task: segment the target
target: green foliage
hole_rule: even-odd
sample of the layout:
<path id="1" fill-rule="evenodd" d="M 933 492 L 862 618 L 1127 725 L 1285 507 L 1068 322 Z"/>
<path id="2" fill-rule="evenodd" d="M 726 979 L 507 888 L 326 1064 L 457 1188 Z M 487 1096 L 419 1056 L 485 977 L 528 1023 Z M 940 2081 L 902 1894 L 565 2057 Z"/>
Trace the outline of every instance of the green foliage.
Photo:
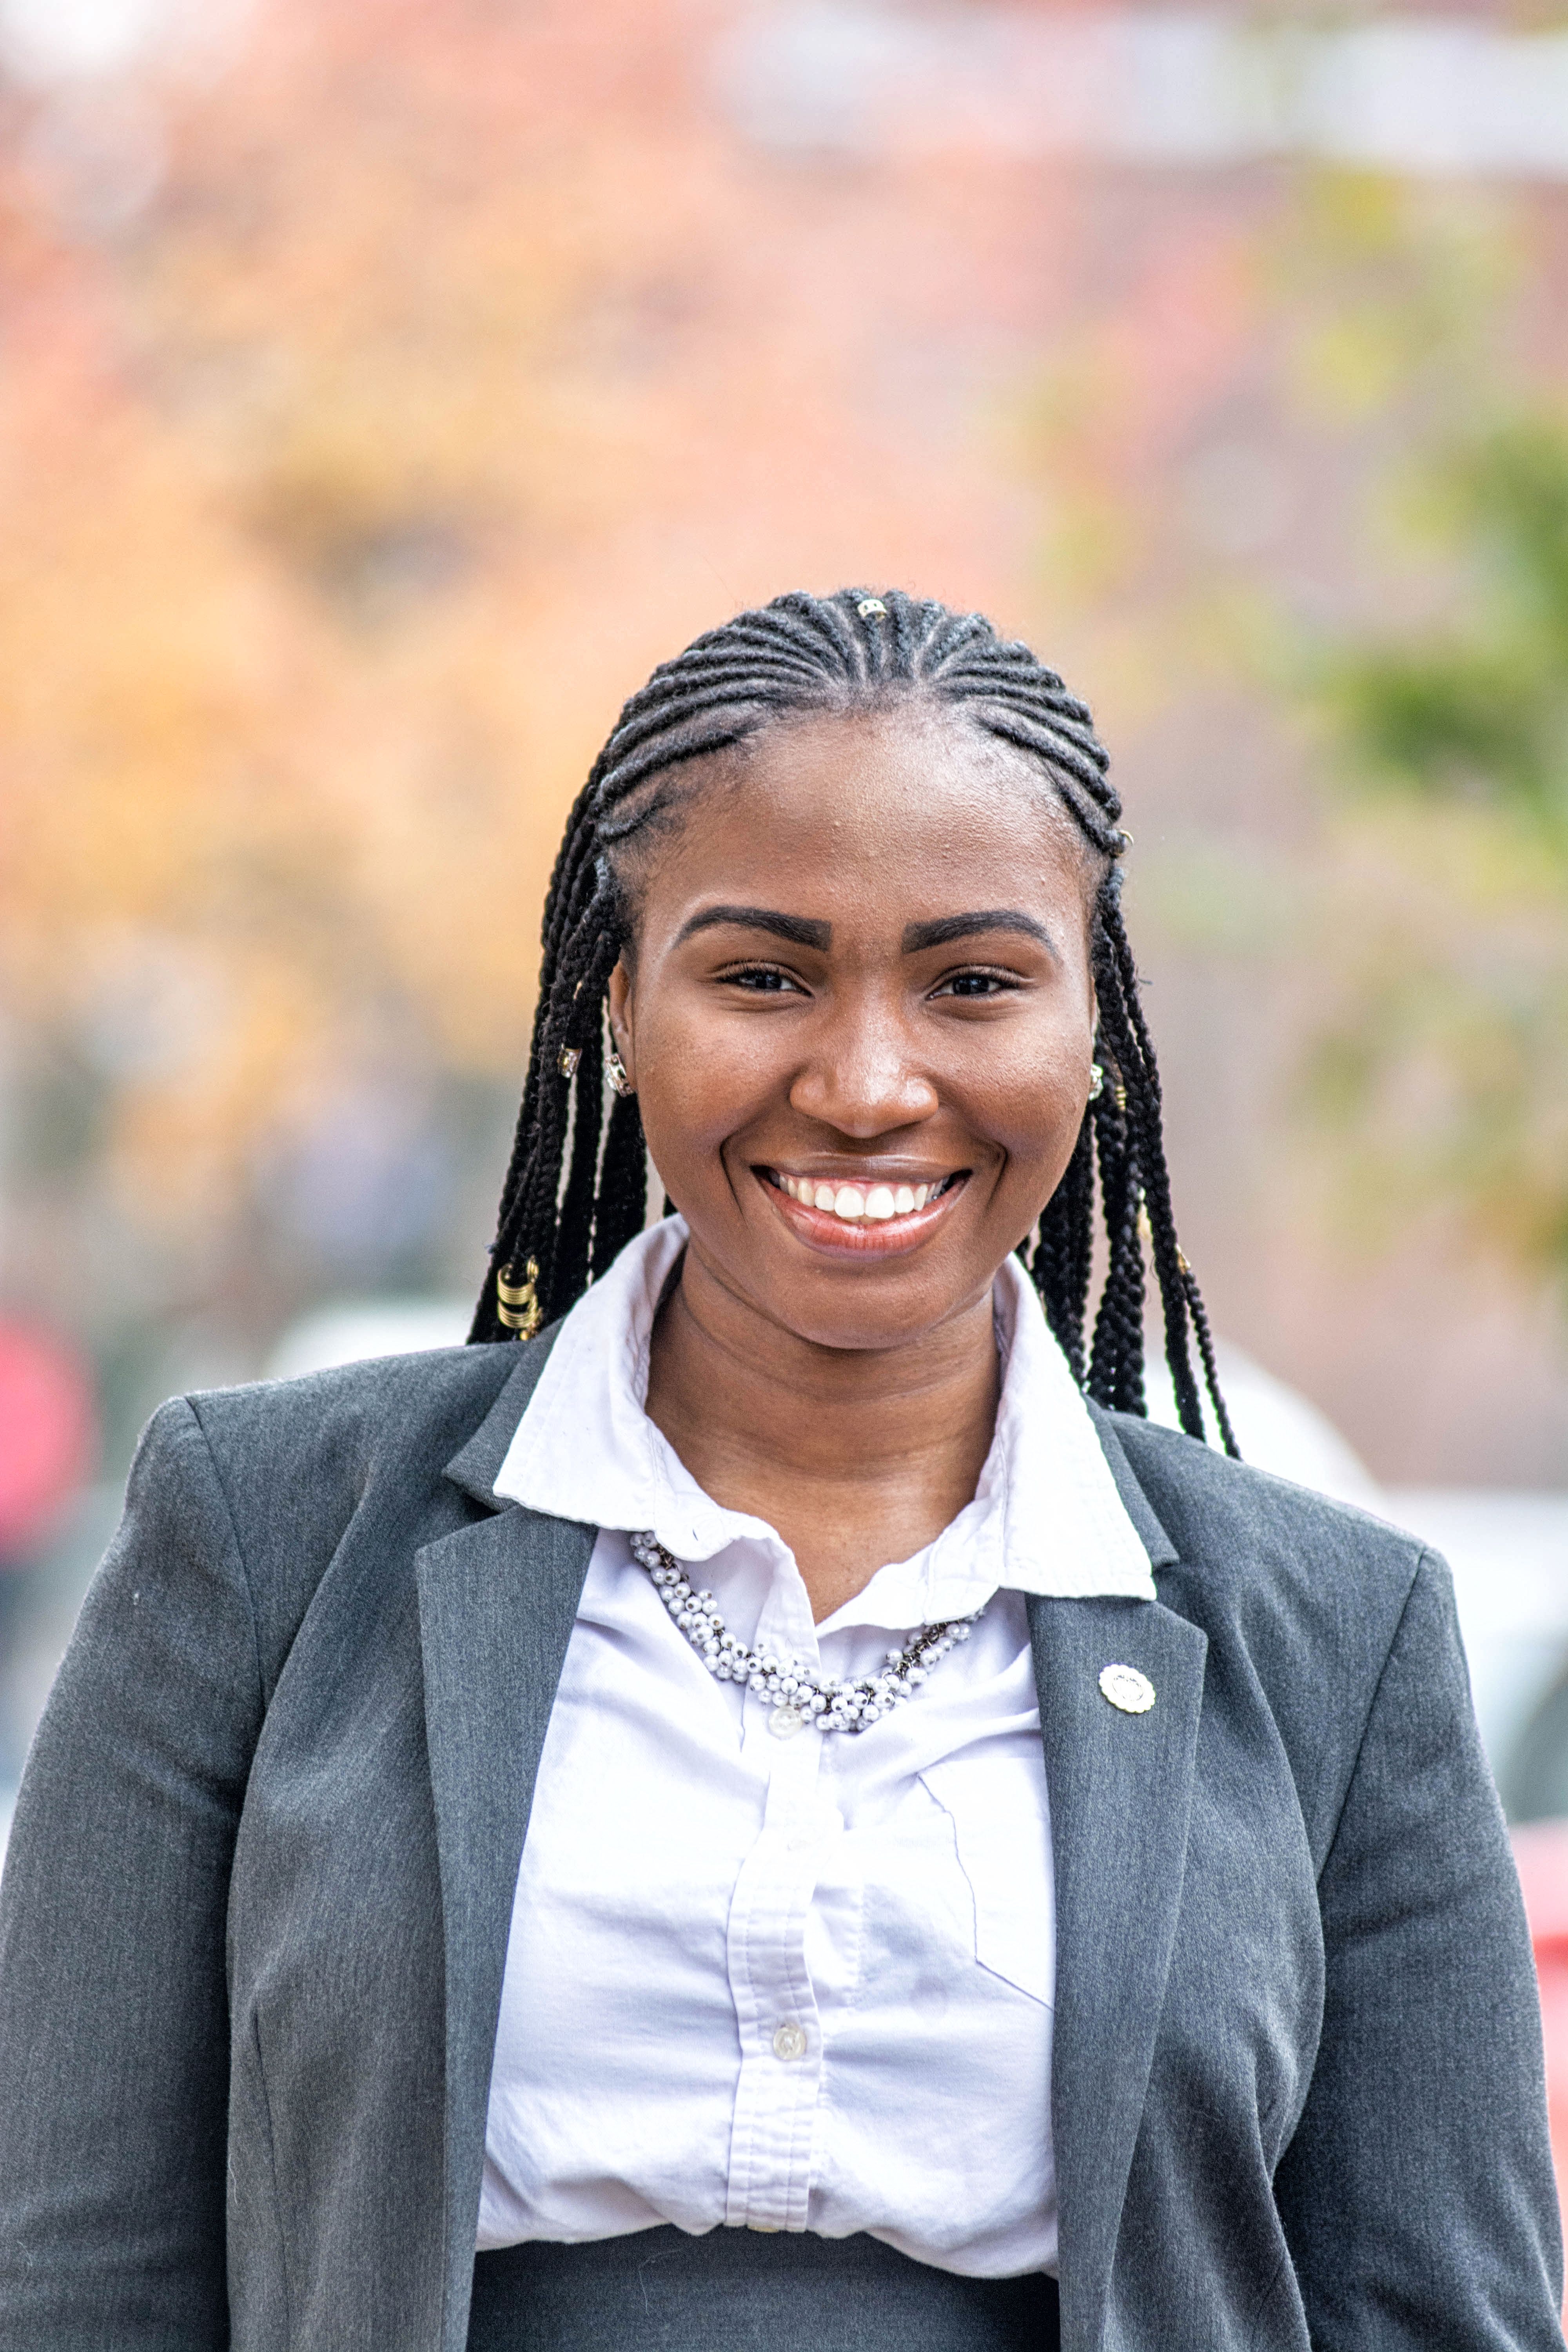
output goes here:
<path id="1" fill-rule="evenodd" d="M 1552 417 L 1531 415 L 1494 433 L 1447 461 L 1436 485 L 1460 553 L 1458 620 L 1426 636 L 1363 647 L 1335 664 L 1330 680 L 1350 748 L 1378 780 L 1429 799 L 1477 802 L 1537 833 L 1542 849 L 1560 861 L 1568 854 L 1568 427 Z"/>
<path id="2" fill-rule="evenodd" d="M 1534 681 L 1518 659 L 1459 643 L 1414 652 L 1384 651 L 1347 666 L 1342 687 L 1344 717 L 1366 761 L 1389 772 L 1390 780 L 1432 796 L 1489 795 L 1533 806 L 1541 795 L 1542 743 L 1525 697 Z"/>
<path id="3" fill-rule="evenodd" d="M 1568 1271 L 1568 425 L 1552 413 L 1528 413 L 1475 437 L 1428 469 L 1433 508 L 1448 543 L 1451 612 L 1437 625 L 1340 651 L 1323 678 L 1358 802 L 1345 823 L 1346 871 L 1359 877 L 1338 898 L 1340 1002 L 1321 1034 L 1310 1077 L 1316 1111 L 1358 1141 L 1354 1179 L 1396 1202 L 1415 1199 L 1458 1209 L 1471 1229 L 1525 1269 Z"/>

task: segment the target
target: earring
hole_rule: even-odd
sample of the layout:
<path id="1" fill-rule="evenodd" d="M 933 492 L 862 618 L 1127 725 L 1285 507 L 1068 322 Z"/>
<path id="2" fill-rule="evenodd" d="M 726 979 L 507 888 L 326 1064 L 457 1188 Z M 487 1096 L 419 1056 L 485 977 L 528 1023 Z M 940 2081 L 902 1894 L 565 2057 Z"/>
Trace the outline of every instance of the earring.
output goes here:
<path id="1" fill-rule="evenodd" d="M 1105 1078 L 1104 1069 L 1097 1063 L 1091 1064 L 1089 1085 L 1088 1092 L 1088 1100 L 1091 1102 L 1098 1100 L 1103 1092 Z"/>
<path id="2" fill-rule="evenodd" d="M 517 1268 L 511 1264 L 499 1270 L 497 1277 L 498 1319 L 507 1331 L 515 1333 L 521 1341 L 531 1339 L 539 1328 L 542 1316 L 536 1291 L 539 1270 L 536 1259 L 527 1259 L 522 1282 L 516 1282 Z"/>
<path id="3" fill-rule="evenodd" d="M 623 1063 L 617 1050 L 612 1047 L 607 1056 L 606 1066 L 610 1082 L 616 1093 L 622 1097 L 631 1097 L 636 1091 Z"/>

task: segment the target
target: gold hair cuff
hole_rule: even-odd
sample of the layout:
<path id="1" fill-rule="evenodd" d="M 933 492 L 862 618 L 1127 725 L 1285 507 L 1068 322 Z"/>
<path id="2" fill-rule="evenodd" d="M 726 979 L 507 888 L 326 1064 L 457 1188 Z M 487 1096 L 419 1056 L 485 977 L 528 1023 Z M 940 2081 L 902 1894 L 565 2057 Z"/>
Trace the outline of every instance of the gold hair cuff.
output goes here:
<path id="1" fill-rule="evenodd" d="M 524 1276 L 521 1284 L 514 1279 L 517 1269 L 510 1265 L 500 1270 L 497 1276 L 498 1318 L 505 1329 L 518 1334 L 524 1340 L 532 1338 L 542 1320 L 542 1313 L 535 1288 L 539 1272 L 537 1262 L 531 1257 L 526 1263 Z"/>
<path id="2" fill-rule="evenodd" d="M 558 1056 L 558 1069 L 561 1076 L 568 1080 L 574 1076 L 582 1061 L 582 1049 L 571 1047 L 563 1048 Z"/>

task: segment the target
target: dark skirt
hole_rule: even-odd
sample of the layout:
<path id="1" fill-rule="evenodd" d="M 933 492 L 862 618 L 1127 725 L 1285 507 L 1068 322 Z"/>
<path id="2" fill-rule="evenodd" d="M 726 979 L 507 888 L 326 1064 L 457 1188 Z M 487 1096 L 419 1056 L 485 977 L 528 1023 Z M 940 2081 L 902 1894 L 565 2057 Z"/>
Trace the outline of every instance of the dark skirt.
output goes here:
<path id="1" fill-rule="evenodd" d="M 579 2246 L 538 2242 L 477 2256 L 468 2352 L 1058 2352 L 1057 2284 L 1044 2273 L 1004 2280 L 968 2279 L 911 2260 L 864 2234 L 843 2239 L 721 2228 L 700 2237 L 665 2226 Z"/>

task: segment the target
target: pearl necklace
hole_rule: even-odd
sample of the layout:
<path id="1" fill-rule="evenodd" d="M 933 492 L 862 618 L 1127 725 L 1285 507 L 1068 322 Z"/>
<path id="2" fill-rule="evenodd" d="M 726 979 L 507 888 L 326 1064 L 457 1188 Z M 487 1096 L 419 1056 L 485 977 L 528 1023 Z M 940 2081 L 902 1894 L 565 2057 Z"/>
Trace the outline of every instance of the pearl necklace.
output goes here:
<path id="1" fill-rule="evenodd" d="M 982 1612 L 929 1626 L 904 1648 L 888 1650 L 884 1672 L 847 1683 L 801 1663 L 741 1643 L 726 1630 L 709 1591 L 695 1591 L 678 1562 L 648 1530 L 629 1536 L 632 1555 L 648 1574 L 675 1622 L 716 1679 L 741 1682 L 775 1706 L 771 1727 L 782 1734 L 809 1725 L 820 1732 L 860 1732 L 909 1699 L 927 1679 L 931 1665 L 964 1640 Z"/>

